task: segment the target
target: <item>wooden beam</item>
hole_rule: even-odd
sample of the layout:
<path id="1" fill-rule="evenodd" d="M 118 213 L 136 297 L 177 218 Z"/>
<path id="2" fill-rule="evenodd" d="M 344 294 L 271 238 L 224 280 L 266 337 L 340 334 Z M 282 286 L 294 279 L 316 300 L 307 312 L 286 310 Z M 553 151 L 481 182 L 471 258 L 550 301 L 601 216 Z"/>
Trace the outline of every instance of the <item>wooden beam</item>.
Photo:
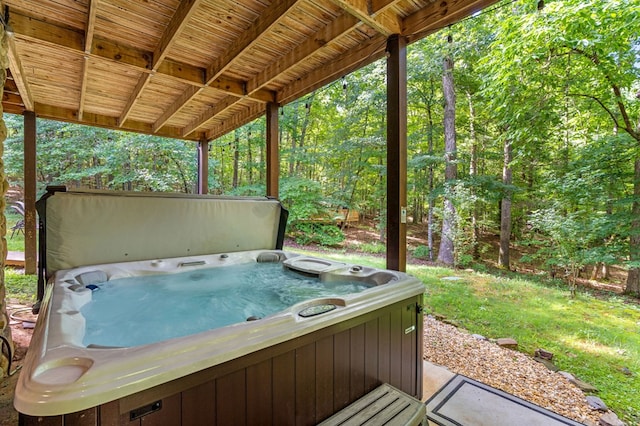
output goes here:
<path id="1" fill-rule="evenodd" d="M 22 115 L 26 110 L 23 105 L 19 105 L 8 103 L 3 102 L 2 105 L 3 109 L 3 113 L 9 113 L 18 115 Z"/>
<path id="2" fill-rule="evenodd" d="M 32 111 L 25 111 L 24 116 L 24 163 L 23 167 L 24 173 L 24 199 L 25 207 L 24 218 L 25 224 L 24 229 L 25 243 L 25 274 L 36 274 L 37 258 L 36 229 L 36 211 L 35 207 L 36 197 L 36 114 Z"/>
<path id="3" fill-rule="evenodd" d="M 208 121 L 227 109 L 239 100 L 236 96 L 228 95 L 213 106 L 209 107 L 181 131 L 184 138 L 194 132 L 199 127 L 204 124 Z"/>
<path id="4" fill-rule="evenodd" d="M 167 53 L 175 42 L 176 38 L 180 35 L 192 15 L 202 0 L 185 0 L 180 3 L 170 22 L 165 29 L 156 48 L 153 53 L 151 67 L 151 73 L 143 73 L 140 77 L 125 106 L 118 120 L 120 126 L 124 125 L 133 108 L 147 86 L 165 58 Z"/>
<path id="5" fill-rule="evenodd" d="M 118 119 L 118 127 L 123 127 L 125 122 L 130 114 L 135 104 L 142 95 L 142 93 L 149 84 L 154 73 L 142 73 L 136 85 L 128 99 Z"/>
<path id="6" fill-rule="evenodd" d="M 402 28 L 400 20 L 396 16 L 396 15 L 386 11 L 378 12 L 374 11 L 372 3 L 368 0 L 330 0 L 335 4 L 359 20 L 377 31 L 384 36 L 387 37 L 393 34 L 397 34 L 401 33 Z"/>
<path id="7" fill-rule="evenodd" d="M 160 63 L 165 59 L 168 52 L 171 48 L 186 26 L 188 22 L 200 4 L 202 0 L 182 0 L 180 3 L 169 24 L 163 33 L 159 43 L 153 54 L 153 70 L 157 70 Z"/>
<path id="8" fill-rule="evenodd" d="M 387 268 L 400 271 L 406 271 L 406 216 L 407 196 L 406 192 L 407 180 L 407 79 L 406 56 L 406 39 L 400 36 L 395 35 L 389 38 L 387 45 L 388 58 L 387 63 L 387 253 Z"/>
<path id="9" fill-rule="evenodd" d="M 273 91 L 262 89 L 256 91 L 249 96 L 246 92 L 246 85 L 240 81 L 226 78 L 219 77 L 209 86 L 208 86 L 230 95 L 224 98 L 226 103 L 223 109 L 217 109 L 217 106 L 211 107 L 200 115 L 202 121 L 195 120 L 184 128 L 183 132 L 189 134 L 199 127 L 206 121 L 212 118 L 211 112 L 220 113 L 239 100 L 249 98 L 252 100 L 265 103 L 275 101 L 277 95 Z M 163 126 L 190 101 L 203 91 L 205 86 L 198 87 L 200 88 L 191 87 L 184 91 L 161 116 L 156 121 L 153 125 L 155 132 Z M 242 91 L 242 94 L 237 93 Z"/>
<path id="10" fill-rule="evenodd" d="M 277 100 L 280 105 L 284 105 L 321 87 L 336 80 L 342 76 L 373 62 L 381 58 L 385 55 L 385 51 L 386 39 L 381 36 L 377 36 L 360 45 L 357 49 L 352 50 L 330 62 L 324 64 L 322 68 L 317 69 L 309 73 L 303 77 L 282 89 L 277 95 Z"/>
<path id="11" fill-rule="evenodd" d="M 12 93 L 8 91 L 4 90 L 2 93 L 2 103 L 5 104 L 10 104 L 23 106 L 23 102 L 21 96 L 18 94 Z"/>
<path id="12" fill-rule="evenodd" d="M 315 52 L 325 46 L 331 41 L 348 33 L 361 24 L 357 19 L 348 14 L 342 14 L 333 21 L 310 37 L 287 54 L 275 61 L 271 65 L 247 82 L 247 91 L 249 94 L 253 93 L 269 83 L 280 74 L 284 72 L 303 61 Z"/>
<path id="13" fill-rule="evenodd" d="M 237 113 L 231 118 L 227 120 L 221 120 L 214 128 L 207 132 L 207 139 L 210 140 L 215 139 L 235 129 L 253 121 L 254 120 L 264 115 L 267 104 L 255 104 L 242 111 L 244 112 Z"/>
<path id="14" fill-rule="evenodd" d="M 177 98 L 169 108 L 165 109 L 164 113 L 153 123 L 152 127 L 153 133 L 158 132 L 181 108 L 185 106 L 187 102 L 193 98 L 204 89 L 193 86 L 191 86 Z"/>
<path id="15" fill-rule="evenodd" d="M 88 0 L 87 24 L 85 30 L 84 53 L 89 54 L 92 48 L 96 17 L 96 11 L 97 9 L 96 4 L 98 0 Z"/>
<path id="16" fill-rule="evenodd" d="M 93 38 L 95 26 L 96 14 L 96 2 L 99 0 L 89 0 L 87 15 L 87 22 L 85 30 L 84 51 L 85 54 L 84 59 L 82 72 L 80 94 L 80 98 L 78 108 L 78 119 L 82 120 L 84 109 L 84 105 L 86 97 L 86 89 L 88 77 L 89 65 L 89 56 L 93 42 Z"/>
<path id="17" fill-rule="evenodd" d="M 214 87 L 214 83 L 232 64 L 239 56 L 246 52 L 259 41 L 261 37 L 278 23 L 284 16 L 286 12 L 301 0 L 287 0 L 274 2 L 264 10 L 250 28 L 242 33 L 241 37 L 232 44 L 230 49 L 216 61 L 208 66 L 205 75 L 205 84 Z M 174 102 L 170 110 L 154 123 L 154 128 L 159 128 L 167 122 L 201 91 L 187 90 Z M 197 122 L 195 121 L 185 128 L 185 132 L 189 132 L 198 127 L 204 122 Z M 205 111 L 203 118 L 205 121 L 213 118 L 210 113 L 216 109 L 215 107 Z M 225 109 L 229 107 L 232 103 L 237 102 L 240 98 L 232 98 L 228 97 L 224 100 L 230 104 L 225 105 Z M 242 88 L 242 98 L 248 96 L 245 83 Z M 274 100 L 275 96 L 271 96 L 271 99 L 267 102 Z"/>
<path id="18" fill-rule="evenodd" d="M 275 103 L 268 103 L 266 107 L 266 195 L 277 198 L 279 197 L 279 128 L 278 115 L 279 105 Z"/>
<path id="19" fill-rule="evenodd" d="M 117 117 L 113 117 L 87 112 L 84 113 L 82 122 L 78 120 L 77 110 L 73 109 L 67 109 L 39 103 L 36 102 L 34 109 L 38 117 L 61 121 L 113 129 L 117 128 Z M 191 134 L 189 137 L 183 138 L 179 128 L 167 126 L 157 133 L 158 136 L 180 139 L 185 139 L 197 141 L 202 137 L 202 134 L 196 133 Z M 121 130 L 147 134 L 153 134 L 151 124 L 127 119 L 127 123 L 121 127 Z"/>
<path id="20" fill-rule="evenodd" d="M 419 11 L 407 17 L 403 21 L 403 33 L 407 38 L 408 44 L 424 37 L 477 12 L 497 2 L 499 0 L 445 0 L 431 3 Z"/>
<path id="21" fill-rule="evenodd" d="M 17 87 L 24 106 L 27 111 L 34 111 L 34 103 L 30 88 L 25 76 L 25 74 L 17 51 L 13 35 L 7 35 L 9 67 L 14 81 Z"/>
<path id="22" fill-rule="evenodd" d="M 70 52 L 79 55 L 84 55 L 84 35 L 80 32 L 56 26 L 52 24 L 39 21 L 12 11 L 9 20 L 16 37 L 65 49 Z M 95 37 L 89 56 L 94 58 L 117 62 L 135 68 L 139 71 L 149 74 L 153 72 L 153 52 L 127 47 L 107 39 Z M 206 69 L 165 59 L 157 68 L 157 72 L 184 83 L 199 87 L 205 87 Z M 240 97 L 246 96 L 246 85 L 243 81 L 226 78 L 217 78 L 209 82 L 210 87 Z M 275 97 L 275 92 L 267 90 L 252 93 L 249 97 L 261 102 L 273 101 Z"/>
<path id="23" fill-rule="evenodd" d="M 326 46 L 329 42 L 334 41 L 347 34 L 359 26 L 364 24 L 362 22 L 350 14 L 344 13 L 319 30 L 284 56 L 279 58 L 264 70 L 259 73 L 252 79 L 247 82 L 247 92 L 250 94 L 268 84 L 279 75 L 287 71 L 305 60 L 319 50 Z M 400 0 L 381 0 L 373 3 L 372 7 L 373 15 L 387 13 L 392 6 Z"/>
<path id="24" fill-rule="evenodd" d="M 246 52 L 257 43 L 267 32 L 278 24 L 285 16 L 287 11 L 302 0 L 281 0 L 272 2 L 259 16 L 257 20 L 245 31 L 243 31 L 239 39 L 233 42 L 230 49 L 216 61 L 207 67 L 207 84 L 209 84 L 227 70 L 236 59 Z"/>

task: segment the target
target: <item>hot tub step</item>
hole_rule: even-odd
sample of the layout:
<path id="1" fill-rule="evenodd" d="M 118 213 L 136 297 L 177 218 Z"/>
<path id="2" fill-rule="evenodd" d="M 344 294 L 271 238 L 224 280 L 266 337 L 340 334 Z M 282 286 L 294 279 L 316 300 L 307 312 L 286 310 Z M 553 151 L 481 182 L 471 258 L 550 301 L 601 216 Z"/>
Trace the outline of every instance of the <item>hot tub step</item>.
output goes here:
<path id="1" fill-rule="evenodd" d="M 371 425 L 409 425 L 413 426 L 425 424 L 426 414 L 425 405 L 415 398 L 385 383 L 365 395 L 318 425 L 319 426 L 353 426 L 366 424 Z"/>

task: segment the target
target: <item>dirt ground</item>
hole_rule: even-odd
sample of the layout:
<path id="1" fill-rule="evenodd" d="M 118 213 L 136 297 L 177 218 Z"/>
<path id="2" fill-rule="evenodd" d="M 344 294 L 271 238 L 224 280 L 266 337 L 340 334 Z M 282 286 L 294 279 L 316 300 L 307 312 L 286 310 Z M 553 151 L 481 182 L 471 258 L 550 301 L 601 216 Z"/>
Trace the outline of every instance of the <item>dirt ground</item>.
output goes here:
<path id="1" fill-rule="evenodd" d="M 7 304 L 8 310 L 10 315 L 15 313 L 15 316 L 29 321 L 24 322 L 19 320 L 11 320 L 10 325 L 15 351 L 11 367 L 11 371 L 15 373 L 10 376 L 0 379 L 0 426 L 14 426 L 18 424 L 18 415 L 13 406 L 13 396 L 19 373 L 31 339 L 33 329 L 24 327 L 23 325 L 35 322 L 36 317 L 27 312 L 23 312 L 24 309 L 29 307 L 8 299 Z"/>

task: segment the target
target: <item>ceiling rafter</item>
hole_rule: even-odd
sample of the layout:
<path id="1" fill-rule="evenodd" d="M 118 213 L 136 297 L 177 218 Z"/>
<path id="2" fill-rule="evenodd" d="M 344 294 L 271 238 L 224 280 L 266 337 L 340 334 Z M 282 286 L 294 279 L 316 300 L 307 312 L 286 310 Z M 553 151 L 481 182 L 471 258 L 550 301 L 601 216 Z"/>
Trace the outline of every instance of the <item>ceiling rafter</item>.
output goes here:
<path id="1" fill-rule="evenodd" d="M 403 34 L 405 34 L 410 42 L 420 39 L 479 11 L 495 3 L 498 0 L 450 0 L 443 2 L 434 2 L 417 12 L 407 17 L 403 21 Z"/>
<path id="2" fill-rule="evenodd" d="M 338 38 L 352 30 L 362 23 L 349 14 L 343 14 L 323 28 L 319 30 L 311 37 L 284 56 L 275 61 L 267 68 L 247 82 L 247 92 L 252 93 L 260 89 L 265 85 L 269 83 L 280 74 L 284 72 L 303 61 L 332 40 Z"/>
<path id="3" fill-rule="evenodd" d="M 84 111 L 84 107 L 86 95 L 86 89 L 88 77 L 89 63 L 89 56 L 93 42 L 93 38 L 95 26 L 96 14 L 97 9 L 96 5 L 99 0 L 89 0 L 87 15 L 87 22 L 85 31 L 84 50 L 84 57 L 81 81 L 80 98 L 78 108 L 78 119 L 82 120 Z"/>
<path id="4" fill-rule="evenodd" d="M 218 126 L 207 132 L 206 135 L 207 140 L 217 139 L 232 130 L 249 123 L 254 120 L 264 115 L 266 110 L 266 104 L 254 104 L 251 106 L 246 108 L 241 114 L 237 114 L 231 119 L 225 120 L 221 120 Z"/>
<path id="5" fill-rule="evenodd" d="M 248 30 L 244 31 L 242 35 L 223 56 L 208 67 L 207 68 L 207 84 L 214 80 L 227 70 L 236 59 L 243 54 L 260 41 L 263 36 L 283 19 L 287 11 L 303 0 L 282 0 L 273 2 L 260 16 Z"/>
<path id="6" fill-rule="evenodd" d="M 164 60 L 169 50 L 185 27 L 192 15 L 202 0 L 186 0 L 181 2 L 168 25 L 162 35 L 152 57 L 151 73 L 142 73 L 138 82 L 134 90 L 130 96 L 119 118 L 119 126 L 122 126 L 130 114 L 137 100 L 141 97 L 142 93 Z"/>
<path id="7" fill-rule="evenodd" d="M 325 64 L 322 69 L 318 69 L 309 73 L 292 84 L 286 87 L 278 93 L 278 103 L 283 105 L 329 83 L 346 74 L 375 61 L 383 56 L 386 48 L 386 38 L 381 35 L 360 45 L 358 50 L 350 52 L 348 56 L 342 56 L 329 63 Z M 406 17 L 402 22 L 403 32 L 411 40 L 424 37 L 496 2 L 497 0 L 450 0 L 442 2 L 433 2 L 420 11 Z"/>
<path id="8" fill-rule="evenodd" d="M 349 51 L 349 55 L 343 55 L 330 62 L 324 64 L 322 68 L 313 71 L 286 87 L 278 93 L 278 103 L 284 105 L 329 83 L 353 71 L 371 63 L 379 59 L 384 56 L 386 47 L 386 37 L 379 35 L 362 44 L 355 50 Z"/>
<path id="9" fill-rule="evenodd" d="M 46 44 L 58 48 L 62 48 L 73 54 L 84 55 L 84 36 L 82 32 L 60 27 L 53 24 L 37 20 L 22 14 L 12 11 L 9 17 L 9 24 L 13 28 L 15 37 Z M 91 51 L 87 56 L 111 61 L 126 65 L 145 73 L 151 73 L 153 53 L 119 44 L 110 40 L 94 36 Z M 205 69 L 167 59 L 159 65 L 157 72 L 195 87 L 205 87 Z M 226 78 L 219 78 L 211 82 L 210 87 L 239 97 L 246 96 L 245 82 Z M 274 98 L 274 92 L 267 90 L 254 93 L 248 97 L 260 102 L 266 102 Z"/>
<path id="10" fill-rule="evenodd" d="M 113 129 L 117 127 L 117 117 L 113 117 L 89 112 L 85 112 L 82 121 L 78 120 L 77 111 L 73 110 L 35 102 L 34 111 L 38 117 L 55 120 L 82 124 L 86 125 Z M 128 120 L 125 126 L 119 129 L 140 133 L 151 134 L 151 124 Z M 184 139 L 181 135 L 181 129 L 167 126 L 157 133 L 158 136 L 173 138 Z M 196 132 L 186 139 L 197 141 L 204 135 Z"/>
<path id="11" fill-rule="evenodd" d="M 24 70 L 18 54 L 13 35 L 9 35 L 7 38 L 8 42 L 8 51 L 9 67 L 25 108 L 28 111 L 34 111 L 34 102 L 30 88 L 26 80 Z"/>
<path id="12" fill-rule="evenodd" d="M 182 136 L 185 137 L 189 135 L 195 131 L 200 126 L 224 111 L 237 102 L 239 100 L 235 97 L 230 95 L 224 98 L 218 102 L 214 105 L 209 107 L 202 113 L 197 117 L 188 125 L 182 129 Z"/>
<path id="13" fill-rule="evenodd" d="M 207 67 L 206 76 L 206 85 L 210 85 L 226 71 L 236 59 L 258 43 L 265 34 L 282 20 L 288 11 L 302 0 L 284 0 L 271 3 L 249 29 L 243 32 L 239 39 L 232 43 L 230 49 L 221 57 Z M 161 120 L 157 120 L 153 127 L 159 129 L 185 106 L 189 102 L 204 89 L 196 91 L 189 90 L 181 95 L 171 107 L 172 115 L 165 114 Z M 200 123 L 192 122 L 188 127 L 196 126 L 196 128 L 213 117 L 205 117 L 206 119 Z M 248 96 L 246 85 L 242 88 L 244 92 L 241 97 L 236 98 L 236 102 Z M 215 111 L 217 108 L 212 108 L 207 111 Z M 184 96 L 188 92 L 191 96 Z M 229 101 L 228 96 L 225 101 Z"/>
<path id="14" fill-rule="evenodd" d="M 330 0 L 335 4 L 356 18 L 377 31 L 386 37 L 388 37 L 393 34 L 400 34 L 402 30 L 401 21 L 394 15 L 386 11 L 388 5 L 394 2 L 389 2 L 385 5 L 378 5 L 380 10 L 374 10 L 374 6 L 370 0 Z"/>
<path id="15" fill-rule="evenodd" d="M 305 60 L 327 45 L 328 41 L 336 40 L 347 34 L 351 31 L 364 23 L 349 13 L 344 13 L 338 17 L 294 49 L 286 55 L 280 58 L 267 68 L 247 82 L 247 91 L 251 93 L 256 90 L 260 89 L 275 79 L 278 75 L 287 71 Z M 373 14 L 386 13 L 392 6 L 401 0 L 384 0 L 372 6 Z"/>

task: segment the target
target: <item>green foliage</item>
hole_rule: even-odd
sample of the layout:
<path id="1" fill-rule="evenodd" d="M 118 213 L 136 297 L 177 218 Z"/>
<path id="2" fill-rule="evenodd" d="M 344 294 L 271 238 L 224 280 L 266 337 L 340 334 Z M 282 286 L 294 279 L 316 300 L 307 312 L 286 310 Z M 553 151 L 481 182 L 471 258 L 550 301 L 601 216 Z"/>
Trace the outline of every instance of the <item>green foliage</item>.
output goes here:
<path id="1" fill-rule="evenodd" d="M 382 243 L 378 242 L 373 242 L 375 243 L 363 243 L 357 246 L 358 250 L 364 253 L 373 254 L 382 254 L 386 252 L 386 245 Z"/>
<path id="2" fill-rule="evenodd" d="M 38 146 L 37 181 L 38 191 L 42 193 L 47 185 L 66 185 L 70 187 L 147 191 L 194 192 L 196 176 L 195 147 L 189 142 L 152 136 L 116 131 L 39 119 L 36 137 Z M 19 117 L 8 116 L 7 123 L 9 133 L 5 143 L 4 161 L 8 179 L 12 185 L 23 186 L 23 124 Z"/>
<path id="3" fill-rule="evenodd" d="M 413 251 L 412 255 L 417 258 L 429 260 L 430 256 L 430 251 L 428 247 L 429 246 L 422 245 L 418 245 Z"/>
<path id="4" fill-rule="evenodd" d="M 297 243 L 303 245 L 312 244 L 316 244 L 327 247 L 334 247 L 339 245 L 344 239 L 344 235 L 340 229 L 335 225 L 331 224 L 307 222 L 297 223 L 289 228 L 289 232 Z"/>
<path id="5" fill-rule="evenodd" d="M 294 238 L 298 244 L 308 244 L 312 243 L 330 247 L 339 245 L 344 239 L 344 235 L 333 219 L 330 206 L 323 200 L 320 184 L 307 179 L 293 178 L 289 178 L 281 180 L 280 199 L 289 212 L 288 234 Z"/>
<path id="6" fill-rule="evenodd" d="M 318 216 L 329 219 L 329 206 L 323 203 L 322 189 L 320 183 L 308 179 L 296 178 L 286 178 L 281 180 L 280 185 L 280 200 L 289 211 L 289 222 L 294 226 L 301 222 L 307 221 Z"/>

